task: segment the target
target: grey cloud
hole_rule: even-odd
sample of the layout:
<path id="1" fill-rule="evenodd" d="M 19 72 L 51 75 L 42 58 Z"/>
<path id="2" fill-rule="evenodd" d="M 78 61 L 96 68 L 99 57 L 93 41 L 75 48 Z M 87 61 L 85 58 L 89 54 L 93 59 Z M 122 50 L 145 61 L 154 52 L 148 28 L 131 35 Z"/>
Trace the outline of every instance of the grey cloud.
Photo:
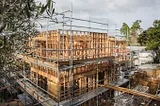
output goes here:
<path id="1" fill-rule="evenodd" d="M 74 13 L 73 12 L 74 17 L 82 18 L 87 19 L 89 18 L 89 16 L 94 20 L 112 23 L 117 23 L 119 28 L 121 26 L 122 22 L 127 22 L 130 26 L 135 20 L 140 19 L 142 20 L 142 24 L 143 28 L 147 28 L 151 25 L 154 20 L 160 18 L 160 15 L 158 14 L 160 11 L 160 0 L 54 0 L 56 3 L 55 7 L 57 11 L 58 12 L 59 12 L 70 9 L 70 5 L 72 1 L 73 5 L 73 9 Z M 39 0 L 42 1 L 46 1 L 44 0 Z"/>
<path id="2" fill-rule="evenodd" d="M 100 11 L 104 10 L 102 11 L 123 12 L 133 12 L 140 8 L 152 7 L 156 7 L 160 5 L 160 1 L 158 0 L 56 0 L 57 3 L 60 7 L 61 5 L 61 8 L 65 9 L 69 7 L 68 5 L 72 2 L 74 7 L 74 11 L 78 12 L 82 11 L 85 12 L 89 12 L 93 13 L 93 12 L 101 10 Z"/>

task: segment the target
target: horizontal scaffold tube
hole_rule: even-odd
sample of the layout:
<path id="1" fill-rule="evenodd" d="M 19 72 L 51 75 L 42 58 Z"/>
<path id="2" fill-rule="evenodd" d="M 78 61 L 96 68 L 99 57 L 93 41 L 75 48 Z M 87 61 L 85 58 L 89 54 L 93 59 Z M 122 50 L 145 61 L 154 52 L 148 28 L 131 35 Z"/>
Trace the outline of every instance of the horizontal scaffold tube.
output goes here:
<path id="1" fill-rule="evenodd" d="M 75 18 L 67 17 L 63 17 L 66 18 L 76 20 L 82 21 L 89 22 L 102 25 L 108 26 L 109 25 L 104 23 L 93 21 L 83 19 Z"/>

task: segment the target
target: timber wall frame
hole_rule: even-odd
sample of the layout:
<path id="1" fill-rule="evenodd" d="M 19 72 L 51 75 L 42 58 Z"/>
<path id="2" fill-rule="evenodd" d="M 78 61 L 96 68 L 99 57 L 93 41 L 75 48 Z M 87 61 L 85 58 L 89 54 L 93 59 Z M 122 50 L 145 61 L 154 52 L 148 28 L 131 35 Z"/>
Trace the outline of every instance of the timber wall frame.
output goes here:
<path id="1" fill-rule="evenodd" d="M 72 50 L 72 59 L 74 60 L 78 60 L 89 59 L 105 57 L 113 56 L 117 55 L 116 56 L 119 62 L 120 61 L 126 60 L 126 43 L 125 39 L 124 39 L 109 37 L 107 33 L 89 32 L 85 31 L 71 30 L 73 31 L 67 30 L 63 31 L 61 29 L 57 30 L 54 30 L 41 32 L 37 37 L 31 38 L 28 42 L 29 48 L 30 46 L 30 51 L 27 52 L 31 52 L 34 54 L 38 54 L 42 58 L 46 59 L 50 58 L 51 60 L 56 61 L 58 58 L 58 61 L 69 61 L 69 60 L 71 57 L 71 53 L 70 51 Z M 72 44 L 72 49 L 71 49 L 70 45 Z M 72 42 L 70 42 L 70 39 L 72 39 Z M 72 34 L 72 38 L 71 36 Z"/>
<path id="2" fill-rule="evenodd" d="M 66 30 L 63 35 L 61 30 L 53 30 L 53 31 L 43 32 L 42 32 L 37 36 L 28 40 L 27 47 L 28 47 L 27 52 L 32 55 L 24 55 L 24 59 L 25 57 L 27 62 L 31 65 L 30 79 L 36 84 L 36 83 L 41 87 L 56 96 L 59 96 L 59 100 L 61 101 L 65 100 L 82 95 L 99 87 L 98 84 L 106 84 L 118 80 L 118 75 L 119 65 L 114 65 L 113 60 L 119 62 L 127 60 L 126 42 L 125 39 L 121 39 L 117 38 L 109 37 L 107 33 L 90 32 L 90 33 L 83 31 L 75 31 L 77 30 L 70 31 Z M 70 84 L 70 65 L 69 63 L 71 57 L 73 60 L 72 71 L 72 87 Z M 72 33 L 72 58 L 70 53 L 70 35 Z"/>
<path id="3" fill-rule="evenodd" d="M 78 97 L 100 88 L 99 85 L 104 85 L 108 83 L 113 82 L 117 80 L 119 75 L 120 64 L 118 63 L 128 61 L 126 45 L 126 40 L 122 38 L 117 38 L 117 35 L 115 33 L 112 37 L 108 35 L 108 24 L 87 20 L 75 18 L 72 18 L 72 15 L 69 17 L 62 13 L 62 14 L 57 13 L 55 15 L 62 15 L 62 22 L 57 22 L 62 24 L 61 28 L 56 30 L 52 30 L 42 31 L 39 35 L 34 37 L 30 37 L 27 41 L 26 46 L 26 53 L 22 54 L 23 55 L 18 55 L 19 58 L 23 58 L 25 62 L 30 64 L 30 78 L 35 85 L 49 92 L 48 94 L 58 101 L 58 103 L 65 101 L 65 100 L 70 102 L 69 106 L 72 105 L 72 101 Z M 86 105 L 87 103 L 91 104 L 92 101 L 95 101 L 95 104 L 100 103 L 101 101 L 97 92 L 94 97 L 89 101 L 83 104 Z M 73 25 L 73 21 L 76 21 L 85 22 L 90 25 L 88 27 L 80 25 Z M 106 90 L 106 87 L 102 95 L 107 95 Z M 98 28 L 98 24 L 99 25 L 104 28 Z M 92 27 L 91 24 L 97 25 Z M 85 27 L 85 31 L 81 30 Z M 52 95 L 49 94 L 50 92 Z"/>

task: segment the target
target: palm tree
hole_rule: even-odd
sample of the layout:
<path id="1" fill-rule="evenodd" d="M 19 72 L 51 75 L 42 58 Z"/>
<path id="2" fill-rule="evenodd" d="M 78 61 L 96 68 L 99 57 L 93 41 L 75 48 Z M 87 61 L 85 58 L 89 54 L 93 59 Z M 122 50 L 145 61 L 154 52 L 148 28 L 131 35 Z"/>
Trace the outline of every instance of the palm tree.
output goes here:
<path id="1" fill-rule="evenodd" d="M 133 24 L 131 28 L 131 33 L 132 37 L 131 35 L 132 39 L 132 43 L 133 45 L 137 45 L 137 38 L 138 36 L 143 30 L 140 25 L 140 23 L 143 21 L 139 20 L 136 20 Z"/>
<path id="2" fill-rule="evenodd" d="M 125 37 L 130 43 L 130 40 L 128 40 L 130 36 L 130 27 L 125 23 L 123 23 L 121 29 L 120 30 L 121 34 L 125 35 Z"/>

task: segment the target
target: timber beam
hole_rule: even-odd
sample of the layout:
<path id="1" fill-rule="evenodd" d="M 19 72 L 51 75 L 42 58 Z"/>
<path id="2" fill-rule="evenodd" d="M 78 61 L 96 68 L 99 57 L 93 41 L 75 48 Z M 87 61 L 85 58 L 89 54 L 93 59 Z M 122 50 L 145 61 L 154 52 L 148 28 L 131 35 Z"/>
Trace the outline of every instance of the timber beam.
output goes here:
<path id="1" fill-rule="evenodd" d="M 160 96 L 147 93 L 141 92 L 131 89 L 120 87 L 111 85 L 107 85 L 104 87 L 112 89 L 119 91 L 120 91 L 134 95 L 140 96 L 152 99 L 160 101 Z"/>

